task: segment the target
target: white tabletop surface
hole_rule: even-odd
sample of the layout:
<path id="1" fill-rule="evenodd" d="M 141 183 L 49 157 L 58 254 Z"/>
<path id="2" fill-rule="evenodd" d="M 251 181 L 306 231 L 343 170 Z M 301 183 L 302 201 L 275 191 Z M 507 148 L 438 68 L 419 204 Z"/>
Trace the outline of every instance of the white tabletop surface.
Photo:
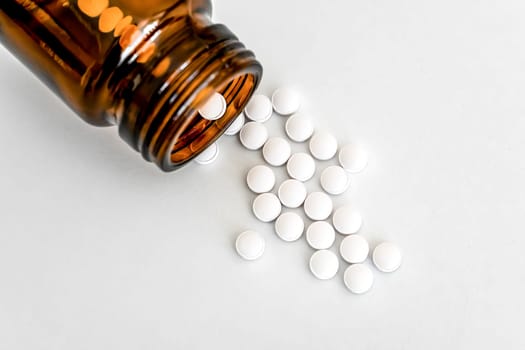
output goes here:
<path id="1" fill-rule="evenodd" d="M 271 224 L 258 223 L 249 210 L 253 196 L 243 182 L 248 168 L 263 161 L 260 152 L 244 151 L 235 137 L 223 138 L 218 162 L 205 167 L 194 165 L 167 175 L 144 161 L 118 138 L 116 128 L 96 128 L 82 122 L 7 52 L 0 48 L 1 161 L 0 193 L 0 348 L 13 350 L 162 349 L 524 349 L 525 343 L 523 328 L 525 281 L 525 8 L 524 0 L 490 1 L 467 0 L 329 1 L 274 0 L 260 1 L 217 0 L 216 19 L 227 24 L 258 56 L 266 69 L 260 92 L 268 94 L 283 83 L 296 86 L 304 97 L 303 110 L 312 114 L 317 128 L 333 132 L 341 142 L 359 142 L 367 147 L 372 157 L 366 172 L 352 177 L 352 189 L 344 196 L 335 198 L 336 205 L 351 203 L 362 211 L 365 222 L 362 233 L 374 245 L 385 239 L 400 244 L 406 257 L 400 270 L 390 275 L 374 270 L 375 284 L 367 295 L 355 296 L 346 290 L 342 281 L 343 267 L 332 281 L 317 281 L 307 269 L 311 250 L 304 240 L 288 244 L 276 238 Z M 262 260 L 249 263 L 240 259 L 232 247 L 237 234 L 246 229 L 258 229 L 266 238 L 267 248 Z M 268 124 L 273 135 L 282 134 L 283 117 L 274 117 Z M 285 178 L 283 169 L 275 170 L 280 181 Z M 316 181 L 309 182 L 310 191 L 319 187 Z M 295 152 L 305 145 L 294 145 Z"/>

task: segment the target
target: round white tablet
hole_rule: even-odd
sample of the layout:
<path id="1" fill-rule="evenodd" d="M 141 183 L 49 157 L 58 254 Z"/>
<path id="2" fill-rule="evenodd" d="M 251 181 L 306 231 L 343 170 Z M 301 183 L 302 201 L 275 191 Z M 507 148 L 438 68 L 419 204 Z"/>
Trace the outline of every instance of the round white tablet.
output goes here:
<path id="1" fill-rule="evenodd" d="M 195 158 L 195 162 L 199 164 L 204 165 L 209 164 L 216 160 L 219 154 L 219 149 L 218 144 L 214 143 L 209 146 L 203 151 Z"/>
<path id="2" fill-rule="evenodd" d="M 314 128 L 310 118 L 302 114 L 298 113 L 293 115 L 289 117 L 285 125 L 285 130 L 287 134 L 290 139 L 296 142 L 303 142 L 309 139 L 312 135 L 314 131 Z"/>
<path id="3" fill-rule="evenodd" d="M 337 152 L 338 144 L 336 138 L 331 134 L 327 132 L 321 131 L 317 131 L 313 136 L 310 141 L 309 146 L 311 154 L 318 160 L 328 160 L 334 157 Z"/>
<path id="4" fill-rule="evenodd" d="M 241 130 L 245 123 L 245 118 L 244 114 L 241 113 L 233 122 L 229 127 L 224 133 L 226 135 L 231 136 L 235 135 Z"/>
<path id="5" fill-rule="evenodd" d="M 307 181 L 313 177 L 315 173 L 316 168 L 314 159 L 309 155 L 305 153 L 295 153 L 289 158 L 287 165 L 287 171 L 290 177 L 303 182 Z"/>
<path id="6" fill-rule="evenodd" d="M 287 87 L 283 87 L 278 89 L 273 93 L 272 98 L 272 102 L 274 110 L 278 113 L 282 115 L 289 115 L 297 112 L 300 107 L 301 101 L 300 95 L 294 89 Z"/>
<path id="7" fill-rule="evenodd" d="M 353 264 L 358 263 L 365 261 L 368 256 L 369 250 L 369 245 L 366 239 L 359 235 L 354 234 L 344 238 L 341 243 L 340 248 L 340 253 L 343 259 L 349 263 Z"/>
<path id="8" fill-rule="evenodd" d="M 278 196 L 281 202 L 285 207 L 292 208 L 297 208 L 301 206 L 304 202 L 307 195 L 307 191 L 304 183 L 294 179 L 288 179 L 283 182 L 280 186 L 278 190 Z"/>
<path id="9" fill-rule="evenodd" d="M 277 219 L 275 223 L 275 231 L 280 238 L 285 241 L 290 242 L 298 240 L 302 236 L 304 229 L 304 221 L 297 213 L 287 212 L 280 215 Z"/>
<path id="10" fill-rule="evenodd" d="M 227 105 L 226 101 L 222 95 L 218 93 L 214 93 L 206 103 L 199 109 L 199 113 L 204 119 L 211 120 L 216 120 L 220 118 L 224 115 L 226 111 Z"/>
<path id="11" fill-rule="evenodd" d="M 255 193 L 263 193 L 268 192 L 272 190 L 275 184 L 275 175 L 273 171 L 268 167 L 263 165 L 259 165 L 254 167 L 248 172 L 247 177 L 247 184 L 250 189 Z"/>
<path id="12" fill-rule="evenodd" d="M 402 260 L 402 254 L 398 246 L 393 243 L 387 242 L 383 242 L 374 249 L 372 258 L 375 265 L 380 271 L 385 272 L 392 272 L 396 270 L 400 267 Z"/>
<path id="13" fill-rule="evenodd" d="M 332 252 L 328 250 L 318 250 L 311 256 L 309 265 L 311 271 L 316 278 L 323 280 L 327 280 L 332 278 L 336 275 L 339 268 L 339 261 L 336 255 Z"/>
<path id="14" fill-rule="evenodd" d="M 321 175 L 320 182 L 323 189 L 328 193 L 334 195 L 338 195 L 344 193 L 348 188 L 350 183 L 348 175 L 346 171 L 342 167 L 338 166 L 330 166 L 323 171 Z"/>
<path id="15" fill-rule="evenodd" d="M 339 233 L 347 235 L 357 233 L 360 229 L 362 225 L 363 220 L 361 215 L 359 211 L 353 209 L 349 206 L 343 206 L 335 211 L 333 218 L 333 224 L 335 228 Z"/>
<path id="16" fill-rule="evenodd" d="M 265 222 L 270 222 L 276 219 L 280 215 L 281 211 L 281 204 L 278 198 L 274 194 L 270 193 L 264 193 L 256 197 L 253 203 L 252 209 L 254 214 L 260 221 Z"/>
<path id="17" fill-rule="evenodd" d="M 311 223 L 306 232 L 306 238 L 308 243 L 312 248 L 320 250 L 325 249 L 329 249 L 333 244 L 335 240 L 335 232 L 332 226 L 328 223 L 324 221 L 319 221 Z"/>
<path id="18" fill-rule="evenodd" d="M 304 205 L 304 210 L 306 214 L 309 218 L 313 220 L 318 221 L 324 220 L 328 218 L 332 212 L 333 206 L 331 198 L 326 194 L 322 192 L 313 192 L 307 196 Z"/>
<path id="19" fill-rule="evenodd" d="M 351 173 L 356 173 L 360 172 L 365 169 L 368 163 L 368 154 L 361 146 L 354 144 L 348 144 L 341 148 L 339 155 L 339 161 L 342 167 L 347 171 Z"/>
<path id="20" fill-rule="evenodd" d="M 271 118 L 273 111 L 272 103 L 269 98 L 263 95 L 258 94 L 253 96 L 246 106 L 245 111 L 246 117 L 254 121 L 263 123 Z"/>
<path id="21" fill-rule="evenodd" d="M 265 241 L 263 237 L 257 232 L 253 231 L 245 231 L 238 236 L 235 243 L 236 250 L 241 257 L 247 260 L 253 260 L 257 259 L 263 255 L 265 248 Z"/>
<path id="22" fill-rule="evenodd" d="M 288 141 L 283 138 L 279 137 L 272 137 L 266 142 L 263 148 L 263 157 L 268 164 L 275 166 L 281 166 L 287 162 L 291 155 L 291 147 Z"/>
<path id="23" fill-rule="evenodd" d="M 240 132 L 240 140 L 243 145 L 250 150 L 256 150 L 260 149 L 264 145 L 268 138 L 268 133 L 267 129 L 263 124 L 255 122 L 247 122 L 242 128 Z"/>
<path id="24" fill-rule="evenodd" d="M 365 293 L 370 290 L 373 284 L 374 278 L 372 271 L 368 266 L 361 264 L 355 264 L 350 266 L 345 270 L 344 277 L 344 282 L 347 288 L 352 292 L 356 294 L 361 294 Z"/>

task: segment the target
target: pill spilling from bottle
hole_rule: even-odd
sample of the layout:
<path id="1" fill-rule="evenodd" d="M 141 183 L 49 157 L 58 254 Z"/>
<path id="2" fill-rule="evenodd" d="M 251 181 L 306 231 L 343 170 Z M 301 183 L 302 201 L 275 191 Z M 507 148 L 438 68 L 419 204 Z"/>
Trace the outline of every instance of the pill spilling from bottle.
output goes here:
<path id="1" fill-rule="evenodd" d="M 245 175 L 247 187 L 254 195 L 251 210 L 256 219 L 269 225 L 268 230 L 274 232 L 281 241 L 290 243 L 302 240 L 314 251 L 307 264 L 313 276 L 320 280 L 331 280 L 341 271 L 343 283 L 349 291 L 355 294 L 363 294 L 369 291 L 374 283 L 374 273 L 370 266 L 375 266 L 380 273 L 389 273 L 398 269 L 403 261 L 400 248 L 393 242 L 384 242 L 371 247 L 362 230 L 364 223 L 361 211 L 352 203 L 334 207 L 332 197 L 339 197 L 348 192 L 351 186 L 353 176 L 365 170 L 369 160 L 368 152 L 361 145 L 354 143 L 341 144 L 334 135 L 327 131 L 315 129 L 312 117 L 302 111 L 300 94 L 292 88 L 284 87 L 275 91 L 270 98 L 261 94 L 254 95 L 247 105 L 243 113 L 232 122 L 224 134 L 232 136 L 239 134 L 240 144 L 249 151 L 259 151 L 265 164 L 254 164 Z M 240 257 L 246 260 L 256 260 L 262 257 L 266 246 L 265 233 L 249 230 L 239 234 L 235 243 L 235 247 Z M 226 100 L 216 92 L 199 111 L 202 117 L 209 120 L 221 119 L 227 109 Z M 202 165 L 210 164 L 218 158 L 219 147 L 217 141 L 196 157 L 195 162 Z M 275 113 L 286 118 L 283 124 L 284 137 L 274 135 L 266 123 Z M 304 184 L 316 180 L 322 190 L 309 192 Z M 275 170 L 281 169 L 289 177 L 277 185 Z M 304 146 L 302 151 L 292 152 L 292 143 Z M 346 265 L 344 272 L 340 265 Z M 325 164 L 330 161 L 337 164 Z"/>

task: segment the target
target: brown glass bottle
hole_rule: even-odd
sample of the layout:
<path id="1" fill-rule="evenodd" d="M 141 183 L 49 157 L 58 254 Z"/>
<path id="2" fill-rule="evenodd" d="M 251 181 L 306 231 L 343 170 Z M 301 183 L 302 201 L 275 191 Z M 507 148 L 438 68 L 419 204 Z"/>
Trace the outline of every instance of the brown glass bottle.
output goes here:
<path id="1" fill-rule="evenodd" d="M 242 110 L 260 81 L 262 68 L 252 52 L 246 49 L 225 26 L 211 23 L 211 6 L 208 0 L 0 0 L 0 41 L 37 75 L 86 121 L 97 126 L 117 125 L 122 138 L 143 155 L 146 160 L 154 162 L 163 170 L 170 171 L 182 166 L 219 137 Z M 215 121 L 208 121 L 198 116 L 198 110 L 215 91 L 225 96 L 228 106 L 225 116 Z"/>

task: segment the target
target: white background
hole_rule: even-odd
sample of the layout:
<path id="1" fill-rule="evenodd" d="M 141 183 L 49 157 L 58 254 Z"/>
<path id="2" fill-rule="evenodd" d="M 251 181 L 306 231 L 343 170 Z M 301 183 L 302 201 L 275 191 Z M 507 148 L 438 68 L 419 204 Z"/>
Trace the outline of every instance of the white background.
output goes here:
<path id="1" fill-rule="evenodd" d="M 100 129 L 83 123 L 2 48 L 0 52 L 1 158 L 0 185 L 0 349 L 29 349 L 127 349 L 524 349 L 525 239 L 525 2 L 521 0 L 490 1 L 470 0 L 327 1 L 281 0 L 249 1 L 217 0 L 216 19 L 225 23 L 256 53 L 266 68 L 260 91 L 266 93 L 283 84 L 295 84 L 305 97 L 304 109 L 313 115 L 317 128 L 332 131 L 342 143 L 352 141 L 363 143 L 373 156 L 367 171 L 354 177 L 351 191 L 335 203 L 351 203 L 362 210 L 366 222 L 362 232 L 373 245 L 386 238 L 401 245 L 406 256 L 401 270 L 391 275 L 375 272 L 375 285 L 367 295 L 354 296 L 345 289 L 341 272 L 334 280 L 321 282 L 311 275 L 306 264 L 312 252 L 304 240 L 289 244 L 276 239 L 271 225 L 258 224 L 249 211 L 253 195 L 243 186 L 246 170 L 262 161 L 260 153 L 242 150 L 236 138 L 223 138 L 219 160 L 209 167 L 190 166 L 176 173 L 165 174 L 145 162 L 118 138 L 116 128 Z M 237 233 L 249 228 L 260 230 L 267 239 L 267 251 L 262 260 L 247 264 L 236 255 L 232 246 Z M 269 124 L 272 134 L 280 134 L 284 119 L 276 116 Z M 313 180 L 308 186 L 313 189 L 319 186 Z"/>

